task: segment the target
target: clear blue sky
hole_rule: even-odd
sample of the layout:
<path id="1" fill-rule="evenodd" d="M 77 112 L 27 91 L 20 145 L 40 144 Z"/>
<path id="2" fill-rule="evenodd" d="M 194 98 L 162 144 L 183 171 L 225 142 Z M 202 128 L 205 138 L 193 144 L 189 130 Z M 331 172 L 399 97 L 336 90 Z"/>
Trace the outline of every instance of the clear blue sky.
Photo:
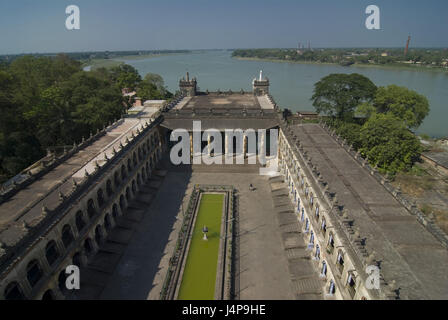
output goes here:
<path id="1" fill-rule="evenodd" d="M 305 43 L 310 39 L 312 47 L 395 47 L 404 46 L 408 35 L 412 36 L 411 47 L 448 47 L 448 1 L 440 0 L 263 0 L 115 0 L 0 0 L 0 54 L 43 52 L 57 52 L 152 49 L 248 48 L 285 47 L 295 47 L 299 41 Z M 81 30 L 69 31 L 65 29 L 65 8 L 72 4 L 78 5 L 81 12 Z M 379 5 L 381 12 L 381 30 L 367 30 L 364 25 L 366 17 L 365 8 L 371 4 Z"/>

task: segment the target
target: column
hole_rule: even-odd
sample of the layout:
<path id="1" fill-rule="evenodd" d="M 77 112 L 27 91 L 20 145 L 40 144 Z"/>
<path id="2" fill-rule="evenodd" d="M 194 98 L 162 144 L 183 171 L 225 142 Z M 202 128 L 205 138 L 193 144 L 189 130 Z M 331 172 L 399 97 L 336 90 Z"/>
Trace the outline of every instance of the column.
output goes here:
<path id="1" fill-rule="evenodd" d="M 211 135 L 212 134 L 208 133 L 207 140 L 208 146 L 207 144 L 208 156 L 211 157 L 212 155 L 211 149 L 212 151 L 211 144 Z"/>
<path id="2" fill-rule="evenodd" d="M 265 140 L 265 131 L 263 130 L 264 131 L 259 131 L 259 134 L 261 134 L 259 142 L 260 143 L 259 152 L 259 160 L 262 165 L 265 165 L 266 163 L 266 157 Z"/>
<path id="3" fill-rule="evenodd" d="M 190 134 L 190 162 L 192 165 L 193 157 L 193 137 L 191 132 Z"/>
<path id="4" fill-rule="evenodd" d="M 247 149 L 248 145 L 247 147 L 248 137 L 245 135 L 244 134 L 243 141 L 243 158 L 246 159 L 247 157 Z"/>

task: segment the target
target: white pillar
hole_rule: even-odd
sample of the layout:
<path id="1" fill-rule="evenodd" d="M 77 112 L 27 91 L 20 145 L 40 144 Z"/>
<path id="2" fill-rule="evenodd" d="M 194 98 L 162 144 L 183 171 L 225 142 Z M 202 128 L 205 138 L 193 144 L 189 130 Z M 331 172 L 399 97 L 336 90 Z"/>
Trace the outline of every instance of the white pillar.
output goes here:
<path id="1" fill-rule="evenodd" d="M 208 133 L 207 140 L 208 146 L 207 144 L 208 151 L 208 155 L 211 156 L 211 149 L 212 151 L 211 144 L 211 135 L 212 134 Z"/>

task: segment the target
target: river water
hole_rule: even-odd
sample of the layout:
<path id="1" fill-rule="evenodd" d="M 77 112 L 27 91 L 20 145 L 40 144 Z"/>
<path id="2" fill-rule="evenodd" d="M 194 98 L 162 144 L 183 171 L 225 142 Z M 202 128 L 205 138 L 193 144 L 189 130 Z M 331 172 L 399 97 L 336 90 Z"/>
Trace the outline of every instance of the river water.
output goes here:
<path id="1" fill-rule="evenodd" d="M 245 60 L 238 60 L 231 57 L 231 51 L 204 51 L 178 55 L 169 55 L 139 60 L 123 60 L 137 69 L 142 76 L 149 72 L 159 74 L 163 77 L 168 88 L 173 92 L 178 89 L 178 80 L 188 72 L 197 78 L 199 87 L 203 92 L 207 89 L 211 91 L 222 90 L 251 90 L 252 79 L 258 75 L 260 70 L 270 79 L 270 92 L 277 103 L 282 107 L 289 108 L 294 111 L 303 110 L 314 111 L 310 100 L 314 84 L 326 75 L 333 73 L 359 73 L 368 77 L 378 86 L 383 86 L 394 84 L 406 87 L 426 96 L 430 103 L 431 112 L 416 133 L 424 133 L 435 137 L 448 136 L 448 72 L 428 71 L 401 69 L 365 67 L 344 67 L 337 65 L 306 64 Z"/>

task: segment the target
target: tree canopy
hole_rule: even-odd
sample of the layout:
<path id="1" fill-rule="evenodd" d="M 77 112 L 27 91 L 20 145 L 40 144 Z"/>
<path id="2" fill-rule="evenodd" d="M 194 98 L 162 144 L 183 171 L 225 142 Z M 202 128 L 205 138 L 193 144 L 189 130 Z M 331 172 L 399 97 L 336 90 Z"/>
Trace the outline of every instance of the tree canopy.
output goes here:
<path id="1" fill-rule="evenodd" d="M 409 131 L 404 122 L 399 118 L 391 114 L 373 114 L 369 120 L 364 124 L 360 131 L 360 139 L 362 142 L 361 153 L 368 157 L 370 163 L 377 165 L 381 169 L 394 173 L 405 170 L 409 170 L 415 162 L 419 159 L 422 148 L 417 137 L 413 133 Z"/>
<path id="2" fill-rule="evenodd" d="M 377 88 L 369 78 L 355 73 L 353 74 L 331 74 L 323 78 L 315 84 L 313 95 L 311 99 L 313 101 L 313 105 L 318 113 L 323 113 L 330 116 L 336 117 L 340 119 L 345 119 L 353 117 L 355 109 L 362 102 L 370 101 L 374 98 Z"/>
<path id="3" fill-rule="evenodd" d="M 167 90 L 164 84 L 163 78 L 159 74 L 148 73 L 141 82 L 137 85 L 137 96 L 145 100 L 151 99 L 155 100 L 159 100 L 168 99 L 172 98 L 173 94 Z"/>
<path id="4" fill-rule="evenodd" d="M 404 87 L 400 87 L 395 85 L 391 85 L 386 87 L 380 87 L 377 91 L 373 103 L 378 113 L 390 113 L 403 120 L 409 128 L 416 128 L 420 126 L 424 119 L 428 114 L 430 109 L 429 107 L 429 103 L 426 97 Z"/>
<path id="5" fill-rule="evenodd" d="M 119 119 L 129 105 L 129 101 L 122 96 L 121 89 L 125 87 L 136 87 L 142 82 L 138 73 L 132 66 L 122 65 L 116 68 L 108 69 L 102 68 L 87 72 L 82 70 L 79 62 L 72 60 L 63 54 L 55 57 L 40 57 L 24 56 L 16 59 L 8 65 L 3 65 L 0 71 L 0 108 L 2 115 L 0 119 L 0 182 L 8 179 L 45 155 L 46 147 L 58 147 L 69 146 L 96 131 L 114 120 Z"/>

